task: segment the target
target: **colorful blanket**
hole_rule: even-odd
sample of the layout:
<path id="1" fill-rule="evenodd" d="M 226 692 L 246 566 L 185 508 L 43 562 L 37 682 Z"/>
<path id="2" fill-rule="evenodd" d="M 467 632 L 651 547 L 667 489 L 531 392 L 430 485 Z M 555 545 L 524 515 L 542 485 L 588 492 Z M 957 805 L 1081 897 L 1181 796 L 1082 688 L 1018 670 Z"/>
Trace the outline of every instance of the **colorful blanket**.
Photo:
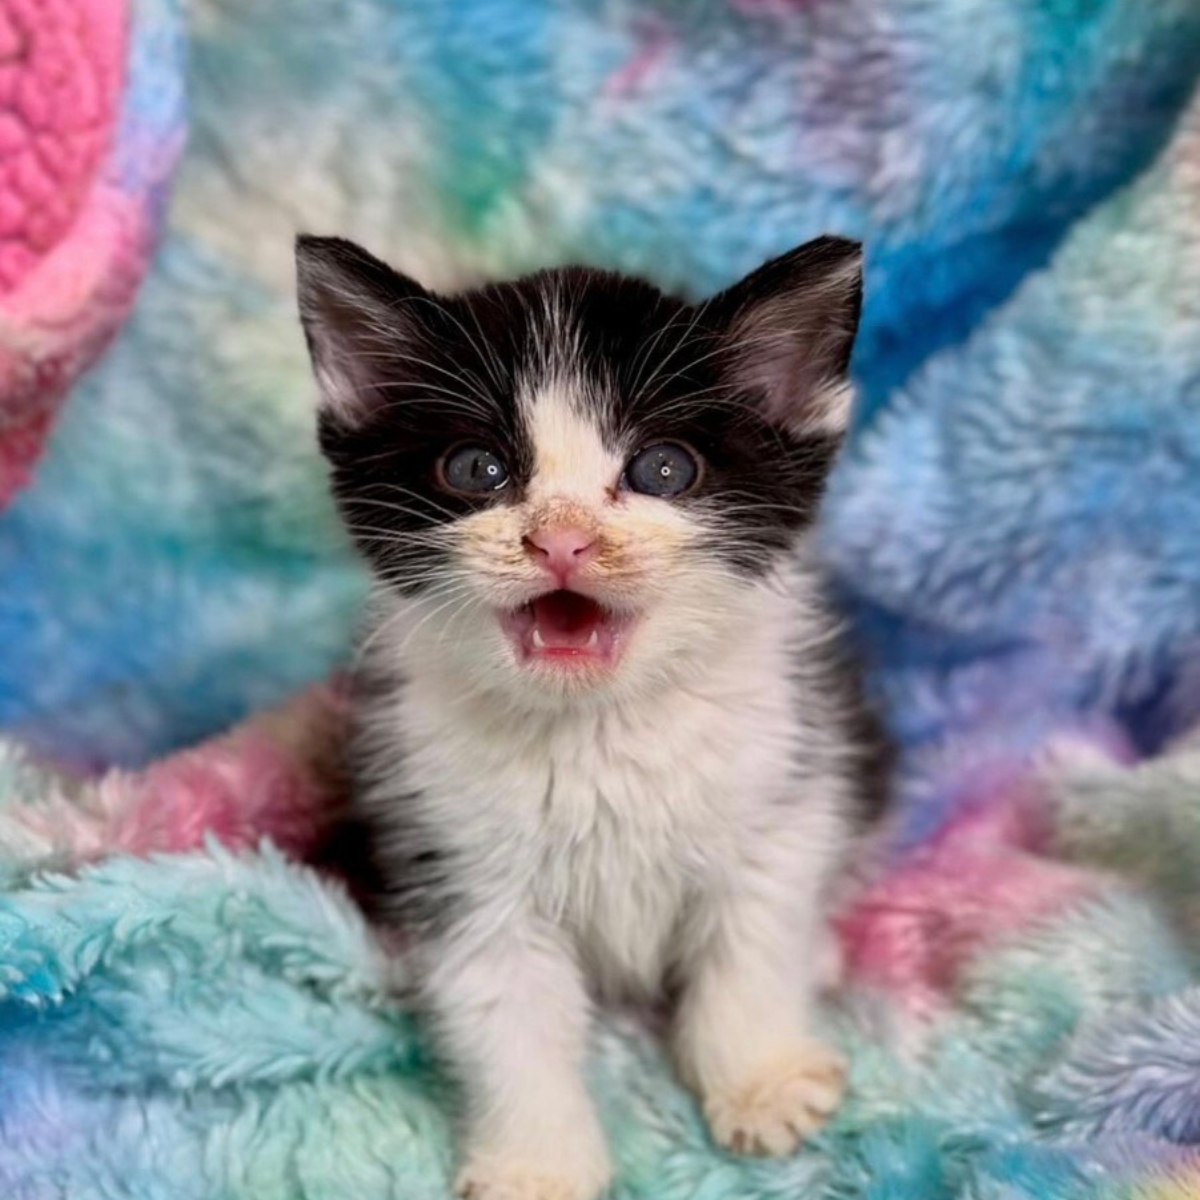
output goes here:
<path id="1" fill-rule="evenodd" d="M 311 437 L 311 387 L 290 300 L 290 240 L 297 227 L 356 235 L 437 286 L 575 257 L 635 270 L 696 295 L 735 277 L 763 256 L 828 229 L 867 241 L 869 297 L 857 359 L 859 423 L 828 498 L 822 540 L 903 755 L 895 818 L 878 878 L 839 918 L 848 976 L 826 1019 L 853 1059 L 850 1100 L 825 1133 L 790 1161 L 744 1161 L 717 1151 L 638 1014 L 605 1014 L 589 1067 L 629 1196 L 1151 1200 L 1200 1195 L 1199 757 L 1182 735 L 1200 722 L 1200 19 L 1194 0 L 995 0 L 642 0 L 565 4 L 542 0 L 195 0 L 183 14 L 165 0 L 55 6 L 0 0 L 0 159 L 14 112 L 13 166 L 0 183 L 0 721 L 9 733 L 0 764 L 0 1195 L 18 1197 L 446 1197 L 457 1095 L 404 1001 L 404 983 L 338 883 L 313 864 L 340 790 L 338 692 L 303 688 L 343 663 L 364 581 L 334 522 Z M 66 388 L 117 326 L 149 248 L 178 140 L 184 24 L 192 125 L 157 254 L 119 337 L 74 386 L 34 476 L 30 470 Z M 72 136 L 65 99 L 43 120 L 35 95 L 83 78 L 80 53 L 99 83 L 79 88 L 91 140 Z M 69 144 L 52 203 L 20 159 Z"/>
<path id="2" fill-rule="evenodd" d="M 168 180 L 182 142 L 183 120 L 177 19 L 156 0 L 139 0 L 133 6 L 96 0 L 57 4 L 9 0 L 0 7 L 0 249 L 0 507 L 27 481 L 58 406 L 75 378 L 91 363 L 125 318 L 152 251 Z"/>

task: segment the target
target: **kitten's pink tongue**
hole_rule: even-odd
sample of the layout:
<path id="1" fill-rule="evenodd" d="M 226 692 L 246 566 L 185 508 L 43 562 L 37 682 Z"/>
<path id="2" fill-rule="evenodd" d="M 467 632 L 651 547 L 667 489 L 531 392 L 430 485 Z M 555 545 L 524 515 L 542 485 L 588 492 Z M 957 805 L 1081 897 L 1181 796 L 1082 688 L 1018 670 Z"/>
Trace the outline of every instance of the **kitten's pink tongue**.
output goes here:
<path id="1" fill-rule="evenodd" d="M 557 591 L 540 597 L 532 602 L 534 624 L 546 648 L 584 648 L 603 618 L 601 608 L 589 598 L 567 591 Z"/>

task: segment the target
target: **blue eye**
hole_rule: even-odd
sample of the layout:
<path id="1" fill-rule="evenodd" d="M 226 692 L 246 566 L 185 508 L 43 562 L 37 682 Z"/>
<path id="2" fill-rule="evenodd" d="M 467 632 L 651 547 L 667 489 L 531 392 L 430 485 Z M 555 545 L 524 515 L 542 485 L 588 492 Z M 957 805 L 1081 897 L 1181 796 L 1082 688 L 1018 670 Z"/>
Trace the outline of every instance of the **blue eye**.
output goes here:
<path id="1" fill-rule="evenodd" d="M 502 459 L 491 450 L 478 446 L 464 446 L 449 452 L 440 462 L 440 476 L 445 487 L 452 491 L 471 494 L 483 494 L 504 488 L 509 479 L 509 472 Z"/>
<path id="2" fill-rule="evenodd" d="M 632 457 L 626 466 L 623 483 L 628 489 L 641 494 L 665 498 L 678 496 L 689 490 L 697 482 L 700 472 L 699 463 L 693 452 L 678 443 L 665 442 L 643 448 Z"/>

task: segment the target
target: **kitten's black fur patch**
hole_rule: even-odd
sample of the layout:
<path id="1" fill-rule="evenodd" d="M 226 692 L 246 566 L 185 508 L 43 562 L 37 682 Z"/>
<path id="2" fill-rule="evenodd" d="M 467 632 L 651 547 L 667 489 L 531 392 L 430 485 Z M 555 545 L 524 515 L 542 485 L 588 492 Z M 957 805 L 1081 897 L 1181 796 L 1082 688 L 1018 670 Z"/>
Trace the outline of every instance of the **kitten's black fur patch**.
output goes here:
<path id="1" fill-rule="evenodd" d="M 869 829 L 885 815 L 895 766 L 895 747 L 888 736 L 882 719 L 869 698 L 861 659 L 854 653 L 848 636 L 844 634 L 825 647 L 829 694 L 838 698 L 838 706 L 842 715 L 841 726 L 854 757 L 855 807 L 854 817 L 856 827 L 861 830 Z"/>
<path id="2" fill-rule="evenodd" d="M 705 468 L 697 489 L 670 502 L 701 510 L 713 527 L 707 548 L 750 575 L 762 575 L 814 516 L 839 439 L 833 432 L 796 432 L 767 417 L 763 397 L 743 384 L 733 358 L 743 349 L 731 339 L 734 323 L 786 291 L 803 300 L 805 275 L 817 281 L 855 252 L 851 244 L 828 238 L 773 262 L 705 305 L 690 306 L 638 280 L 580 267 L 545 272 L 453 297 L 434 297 L 356 247 L 334 239 L 300 239 L 299 256 L 322 262 L 301 298 L 306 330 L 318 370 L 328 352 L 320 324 L 345 322 L 357 288 L 364 315 L 363 329 L 348 335 L 363 390 L 372 394 L 360 420 L 348 420 L 327 409 L 321 415 L 319 440 L 333 468 L 333 489 L 354 536 L 380 575 L 401 589 L 418 589 L 438 560 L 438 548 L 422 535 L 481 504 L 512 502 L 528 481 L 534 457 L 516 407 L 519 382 L 543 378 L 562 362 L 582 400 L 593 407 L 605 440 L 629 450 L 664 439 L 685 442 L 700 454 Z M 437 482 L 436 463 L 458 443 L 479 443 L 502 453 L 512 475 L 507 489 L 483 498 L 448 494 Z M 844 375 L 861 298 L 857 287 L 828 302 L 845 310 L 822 314 L 823 326 L 836 332 L 813 369 L 829 380 Z M 332 267 L 338 279 L 323 299 L 318 280 Z"/>

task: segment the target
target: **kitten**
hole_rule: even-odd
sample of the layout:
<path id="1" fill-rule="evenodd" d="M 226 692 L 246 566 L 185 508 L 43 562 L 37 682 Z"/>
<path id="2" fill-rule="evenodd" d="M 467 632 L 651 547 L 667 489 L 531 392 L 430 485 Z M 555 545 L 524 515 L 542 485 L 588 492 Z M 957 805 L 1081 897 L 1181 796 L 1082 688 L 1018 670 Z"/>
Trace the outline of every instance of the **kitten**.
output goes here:
<path id="1" fill-rule="evenodd" d="M 681 1074 L 698 1093 L 714 1139 L 736 1150 L 787 1154 L 839 1104 L 844 1065 L 810 1028 L 823 942 L 822 905 L 862 809 L 871 750 L 853 673 L 843 657 L 805 539 L 848 417 L 847 365 L 861 302 L 860 252 L 856 244 L 826 237 L 772 261 L 706 303 L 693 307 L 632 278 L 572 267 L 453 297 L 435 296 L 345 240 L 301 237 L 297 248 L 301 315 L 322 396 L 318 428 L 339 506 L 376 579 L 372 623 L 362 647 L 355 758 L 357 815 L 372 830 L 382 918 L 416 932 L 418 973 L 446 1055 L 466 1086 L 469 1128 L 459 1191 L 482 1200 L 588 1200 L 610 1177 L 605 1141 L 581 1076 L 592 996 L 675 995 L 674 1048 Z"/>

